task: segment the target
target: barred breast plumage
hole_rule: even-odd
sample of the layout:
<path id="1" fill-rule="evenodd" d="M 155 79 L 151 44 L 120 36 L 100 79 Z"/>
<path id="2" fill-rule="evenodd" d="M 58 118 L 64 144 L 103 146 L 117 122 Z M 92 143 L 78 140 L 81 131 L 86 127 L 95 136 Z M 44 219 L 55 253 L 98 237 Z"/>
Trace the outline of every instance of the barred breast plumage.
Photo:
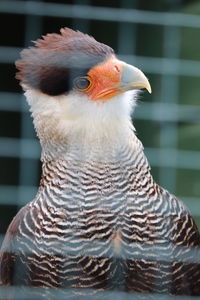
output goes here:
<path id="1" fill-rule="evenodd" d="M 109 290 L 143 293 L 161 293 L 190 294 L 191 290 L 198 296 L 200 287 L 200 270 L 199 265 L 194 263 L 197 258 L 197 247 L 199 239 L 193 220 L 181 202 L 164 190 L 155 184 L 149 172 L 149 168 L 140 146 L 138 152 L 133 154 L 129 149 L 124 149 L 118 155 L 119 161 L 113 161 L 109 163 L 74 160 L 55 160 L 44 162 L 43 167 L 43 174 L 39 191 L 35 200 L 22 209 L 14 221 L 19 223 L 17 237 L 11 228 L 12 241 L 8 248 L 12 255 L 15 271 L 11 284 L 59 289 L 59 297 L 77 299 L 80 292 L 80 300 L 85 294 L 78 291 L 82 288 L 87 288 L 86 297 L 89 297 L 91 290 L 91 299 L 99 299 L 104 296 L 96 291 Z M 11 271 L 6 263 L 6 257 L 10 255 L 6 248 L 2 263 L 5 259 L 3 272 L 7 271 L 7 277 Z M 40 300 L 48 296 L 51 300 L 49 291 L 39 292 Z"/>
<path id="2" fill-rule="evenodd" d="M 182 202 L 154 182 L 141 143 L 135 135 L 130 120 L 130 110 L 134 102 L 133 94 L 116 95 L 107 101 L 96 102 L 74 90 L 62 95 L 55 95 L 55 91 L 45 86 L 42 92 L 35 90 L 36 86 L 32 84 L 33 78 L 28 76 L 27 57 L 20 64 L 21 71 L 26 80 L 26 95 L 31 108 L 35 126 L 42 145 L 42 177 L 36 198 L 20 210 L 8 229 L 1 251 L 0 260 L 0 281 L 3 299 L 32 299 L 36 300 L 73 299 L 123 299 L 151 299 L 156 294 L 185 295 L 200 296 L 200 267 L 199 258 L 200 236 L 194 221 L 189 212 Z M 51 35 L 38 42 L 38 47 L 47 47 L 47 41 L 51 44 L 60 39 Z M 68 38 L 77 34 L 79 43 L 83 34 L 69 31 Z M 99 47 L 104 55 L 112 50 Z M 98 44 L 95 40 L 87 36 L 87 42 Z M 63 34 L 66 43 L 68 28 Z M 31 72 L 38 72 L 31 63 Z M 137 73 L 145 83 L 144 75 Z"/>

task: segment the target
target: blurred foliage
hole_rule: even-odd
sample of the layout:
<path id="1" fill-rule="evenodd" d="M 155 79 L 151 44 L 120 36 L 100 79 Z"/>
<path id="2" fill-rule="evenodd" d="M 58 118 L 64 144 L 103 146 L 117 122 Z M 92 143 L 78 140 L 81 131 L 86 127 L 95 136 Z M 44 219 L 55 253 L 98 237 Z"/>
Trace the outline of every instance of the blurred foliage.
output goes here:
<path id="1" fill-rule="evenodd" d="M 158 57 L 162 57 L 163 53 L 163 26 L 157 25 L 142 24 L 138 27 L 137 34 L 137 49 L 136 54 L 140 56 Z M 154 37 L 153 40 L 153 44 L 152 41 L 152 37 Z"/>
<path id="2" fill-rule="evenodd" d="M 179 145 L 179 149 L 185 150 L 200 151 L 200 143 L 199 139 L 200 131 L 200 124 L 198 123 L 196 124 L 181 124 L 178 132 L 179 136 L 178 135 Z"/>
<path id="3" fill-rule="evenodd" d="M 200 105 L 199 90 L 200 92 L 200 83 L 199 85 L 200 80 L 199 77 L 191 77 L 181 76 L 179 80 L 179 101 L 181 104 L 192 105 Z M 200 28 L 199 30 L 199 37 L 200 35 Z M 192 47 L 192 44 L 189 45 Z M 199 43 L 200 45 L 200 42 Z"/>
<path id="4" fill-rule="evenodd" d="M 177 172 L 177 187 L 176 194 L 180 195 L 181 194 L 185 196 L 183 197 L 191 197 L 191 195 L 194 197 L 199 197 L 200 193 L 199 174 L 199 170 L 192 170 L 178 169 Z"/>
<path id="5" fill-rule="evenodd" d="M 137 31 L 137 55 L 141 56 L 158 57 L 163 57 L 165 52 L 164 45 L 164 28 L 161 26 L 138 25 L 139 29 Z M 191 208 L 193 207 L 192 198 L 200 198 L 200 170 L 178 169 L 176 171 L 176 186 L 175 190 L 171 191 L 181 198 L 191 198 L 188 204 Z M 200 61 L 200 29 L 185 27 L 181 27 L 180 29 L 180 59 L 195 61 Z M 200 123 L 178 122 L 177 127 L 177 148 L 181 150 L 200 151 Z M 178 79 L 179 84 L 178 91 L 178 103 L 184 105 L 200 105 L 200 78 L 193 76 L 179 76 Z M 185 5 L 177 5 L 179 1 L 165 0 L 167 1 L 155 1 L 153 4 L 152 1 L 140 1 L 140 8 L 143 9 L 158 11 L 165 10 L 173 10 L 177 12 L 182 12 L 186 14 L 195 14 L 200 15 L 200 1 L 184 1 Z M 168 123 L 138 120 L 134 122 L 139 137 L 142 141 L 145 147 L 160 147 L 160 130 L 162 126 L 169 126 Z M 154 93 L 151 95 L 142 97 L 142 101 L 152 101 L 159 102 L 162 96 L 161 91 L 162 75 L 148 74 Z M 159 168 L 153 166 L 152 173 L 155 179 L 159 183 Z M 195 218 L 200 229 L 200 217 L 195 217 Z M 171 52 L 171 59 L 176 58 L 176 54 Z M 173 43 L 177 43 L 177 40 L 172 40 L 171 42 L 173 50 Z M 169 98 L 168 102 L 171 102 Z"/>
<path id="6" fill-rule="evenodd" d="M 200 29 L 194 28 L 185 27 L 181 29 L 181 49 L 180 58 L 185 60 L 200 61 Z M 177 194 L 182 196 L 189 197 L 200 197 L 200 170 L 177 170 L 177 186 L 176 190 Z M 200 132 L 200 123 L 180 123 L 178 129 L 178 145 L 179 149 L 187 150 L 200 151 L 200 140 L 199 136 Z M 191 77 L 181 76 L 179 82 L 179 101 L 181 104 L 192 105 L 200 105 L 200 77 Z M 200 2 L 196 1 L 189 4 L 182 9 L 182 12 L 190 14 L 200 14 Z M 200 216 L 196 220 L 200 229 Z M 190 203 L 190 204 L 192 208 L 192 203 Z"/>

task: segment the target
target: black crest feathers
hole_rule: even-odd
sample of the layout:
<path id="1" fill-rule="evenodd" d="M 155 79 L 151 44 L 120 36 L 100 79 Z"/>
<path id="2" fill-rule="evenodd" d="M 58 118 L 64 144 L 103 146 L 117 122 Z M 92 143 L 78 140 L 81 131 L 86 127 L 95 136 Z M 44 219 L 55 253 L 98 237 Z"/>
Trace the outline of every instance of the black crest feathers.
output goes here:
<path id="1" fill-rule="evenodd" d="M 92 37 L 86 34 L 67 28 L 62 28 L 59 34 L 49 34 L 34 42 L 35 46 L 25 49 L 21 52 L 21 59 L 16 62 L 16 66 L 19 71 L 16 75 L 16 78 L 20 80 L 22 84 L 25 84 L 33 88 L 41 90 L 42 92 L 53 96 L 62 94 L 68 92 L 72 87 L 73 79 L 78 76 L 86 75 L 89 69 L 105 60 L 106 58 L 114 53 L 113 49 L 106 45 L 98 42 Z"/>

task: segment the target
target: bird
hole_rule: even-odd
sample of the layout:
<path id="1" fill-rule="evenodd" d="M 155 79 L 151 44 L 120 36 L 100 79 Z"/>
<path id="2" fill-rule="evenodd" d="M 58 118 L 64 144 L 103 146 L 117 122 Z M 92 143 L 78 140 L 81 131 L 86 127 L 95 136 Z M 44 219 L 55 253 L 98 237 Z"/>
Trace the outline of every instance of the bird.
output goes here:
<path id="1" fill-rule="evenodd" d="M 23 50 L 20 59 L 15 63 L 18 70 L 16 76 L 24 91 L 32 116 L 35 129 L 41 145 L 42 176 L 36 196 L 18 212 L 9 226 L 0 253 L 0 288 L 4 299 L 31 299 L 35 300 L 48 299 L 115 299 L 154 299 L 155 295 L 200 296 L 200 235 L 196 224 L 189 210 L 182 201 L 155 182 L 141 142 L 137 136 L 131 117 L 142 89 L 151 93 L 151 87 L 148 79 L 141 70 L 119 59 L 112 48 L 97 41 L 90 35 L 65 27 L 58 33 L 50 33 L 35 41 L 33 46 Z"/>

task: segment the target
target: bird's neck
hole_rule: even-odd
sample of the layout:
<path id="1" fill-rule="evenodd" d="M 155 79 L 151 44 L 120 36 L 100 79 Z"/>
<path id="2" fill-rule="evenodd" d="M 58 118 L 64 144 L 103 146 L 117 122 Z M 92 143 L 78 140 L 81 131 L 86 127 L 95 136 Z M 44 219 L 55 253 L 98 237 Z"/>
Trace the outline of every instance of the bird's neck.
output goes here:
<path id="1" fill-rule="evenodd" d="M 93 102 L 82 95 L 73 94 L 65 95 L 58 97 L 50 97 L 34 90 L 27 90 L 26 93 L 27 100 L 30 105 L 34 122 L 35 128 L 39 137 L 42 147 L 42 160 L 58 160 L 56 159 L 66 160 L 70 157 L 75 157 L 76 159 L 98 161 L 111 161 L 114 157 L 117 161 L 119 153 L 125 149 L 137 152 L 138 146 L 141 150 L 141 144 L 135 135 L 130 115 L 135 103 L 135 99 L 133 94 L 128 92 L 115 97 L 106 102 Z"/>
<path id="2" fill-rule="evenodd" d="M 66 136 L 59 136 L 57 132 L 53 135 L 54 127 L 51 130 L 52 135 L 50 139 L 40 138 L 42 147 L 42 161 L 61 160 L 69 160 L 92 161 L 101 162 L 118 161 L 119 157 L 125 151 L 131 151 L 133 154 L 143 150 L 141 143 L 136 136 L 133 130 L 131 123 L 129 122 L 121 124 L 116 122 L 115 125 L 113 120 L 112 126 L 109 124 L 98 124 L 91 126 L 84 124 L 77 126 L 71 123 L 71 128 L 66 131 Z"/>

